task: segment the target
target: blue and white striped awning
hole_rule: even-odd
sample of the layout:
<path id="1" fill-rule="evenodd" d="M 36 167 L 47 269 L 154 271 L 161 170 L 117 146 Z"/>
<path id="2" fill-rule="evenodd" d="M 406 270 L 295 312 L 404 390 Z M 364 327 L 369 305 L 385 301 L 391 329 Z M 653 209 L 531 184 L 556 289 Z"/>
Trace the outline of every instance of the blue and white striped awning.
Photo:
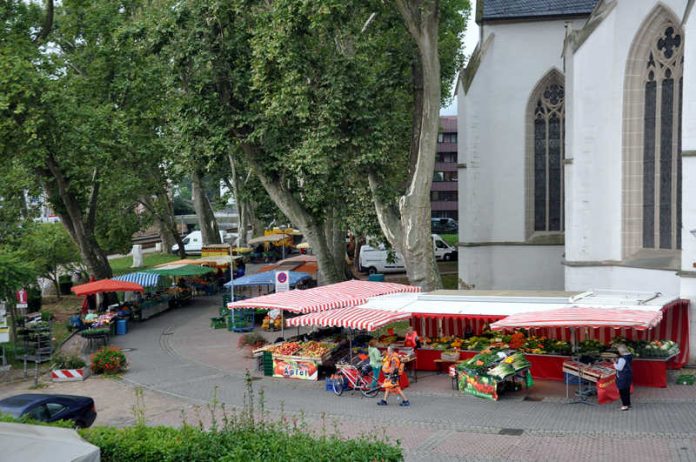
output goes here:
<path id="1" fill-rule="evenodd" d="M 112 278 L 116 280 L 131 282 L 139 284 L 145 287 L 156 287 L 159 281 L 160 275 L 155 273 L 136 272 L 132 273 L 123 275 Z"/>

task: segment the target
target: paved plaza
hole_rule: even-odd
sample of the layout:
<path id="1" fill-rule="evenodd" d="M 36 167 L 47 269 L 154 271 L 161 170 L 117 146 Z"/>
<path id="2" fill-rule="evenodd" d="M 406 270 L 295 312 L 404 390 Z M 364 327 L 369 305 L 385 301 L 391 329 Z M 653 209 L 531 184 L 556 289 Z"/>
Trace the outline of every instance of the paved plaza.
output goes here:
<path id="1" fill-rule="evenodd" d="M 189 306 L 165 313 L 145 322 L 133 325 L 128 335 L 115 337 L 111 344 L 124 348 L 129 360 L 129 371 L 120 379 L 91 378 L 83 383 L 51 384 L 42 391 L 91 395 L 96 399 L 99 415 L 97 424 L 127 425 L 133 423 L 134 387 L 143 387 L 147 420 L 152 424 L 180 425 L 182 421 L 210 423 L 207 406 L 215 395 L 228 408 L 239 408 L 244 405 L 245 372 L 252 371 L 254 391 L 263 390 L 265 408 L 272 419 L 283 415 L 302 419 L 315 431 L 352 436 L 364 433 L 376 433 L 401 442 L 408 460 L 556 461 L 561 460 L 696 460 L 696 387 L 670 385 L 667 389 L 637 388 L 634 396 L 635 408 L 629 412 L 618 412 L 618 405 L 594 406 L 566 403 L 564 385 L 539 380 L 532 389 L 508 395 L 497 402 L 466 396 L 452 389 L 448 375 L 420 374 L 418 382 L 406 390 L 413 405 L 409 408 L 398 407 L 395 402 L 386 407 L 376 407 L 376 399 L 363 398 L 359 393 L 346 393 L 338 397 L 324 390 L 324 382 L 308 382 L 264 377 L 255 371 L 256 361 L 237 348 L 238 333 L 210 329 L 210 318 L 218 312 L 219 297 L 201 297 Z M 0 395 L 5 396 L 29 386 L 25 383 L 0 388 Z"/>

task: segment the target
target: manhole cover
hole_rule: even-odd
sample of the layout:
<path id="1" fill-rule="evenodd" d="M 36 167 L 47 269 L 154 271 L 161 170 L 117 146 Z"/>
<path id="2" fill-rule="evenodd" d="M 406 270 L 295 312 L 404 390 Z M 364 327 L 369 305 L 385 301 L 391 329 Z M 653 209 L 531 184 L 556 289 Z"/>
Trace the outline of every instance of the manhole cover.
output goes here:
<path id="1" fill-rule="evenodd" d="M 522 435 L 524 431 L 523 429 L 509 428 L 502 428 L 499 432 L 500 435 L 503 435 L 518 436 Z"/>
<path id="2" fill-rule="evenodd" d="M 137 349 L 135 348 L 121 348 L 121 351 L 124 352 L 129 352 L 134 351 Z"/>

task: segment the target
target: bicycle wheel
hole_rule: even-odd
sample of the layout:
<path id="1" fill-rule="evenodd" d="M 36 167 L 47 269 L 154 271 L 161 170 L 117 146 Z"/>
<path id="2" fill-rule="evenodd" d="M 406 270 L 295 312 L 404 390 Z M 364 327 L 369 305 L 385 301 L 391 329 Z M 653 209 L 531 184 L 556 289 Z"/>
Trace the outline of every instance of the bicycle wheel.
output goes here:
<path id="1" fill-rule="evenodd" d="M 380 390 L 380 387 L 372 388 L 371 385 L 371 380 L 369 381 L 365 380 L 361 385 L 360 390 L 363 396 L 370 398 L 376 397 Z"/>
<path id="2" fill-rule="evenodd" d="M 334 379 L 332 383 L 333 392 L 338 396 L 341 396 L 344 390 L 343 379 L 343 377 L 339 377 L 338 379 Z"/>

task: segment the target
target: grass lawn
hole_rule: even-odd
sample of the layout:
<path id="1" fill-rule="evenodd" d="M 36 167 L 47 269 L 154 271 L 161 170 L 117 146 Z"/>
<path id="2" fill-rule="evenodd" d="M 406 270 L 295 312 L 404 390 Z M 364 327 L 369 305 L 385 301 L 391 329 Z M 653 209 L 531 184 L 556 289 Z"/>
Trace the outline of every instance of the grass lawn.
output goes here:
<path id="1" fill-rule="evenodd" d="M 458 244 L 458 235 L 456 234 L 443 234 L 441 236 L 444 241 L 450 245 L 456 248 Z"/>
<path id="2" fill-rule="evenodd" d="M 441 276 L 443 285 L 443 289 L 447 289 L 456 290 L 458 289 L 458 274 L 445 274 Z"/>
<path id="3" fill-rule="evenodd" d="M 131 268 L 132 262 L 132 256 L 121 257 L 109 260 L 114 276 L 125 274 L 152 267 L 162 264 L 178 260 L 180 258 L 176 255 L 164 253 L 150 253 L 148 254 L 144 254 L 144 266 L 137 269 Z M 186 258 L 199 258 L 195 257 L 189 256 Z"/>

